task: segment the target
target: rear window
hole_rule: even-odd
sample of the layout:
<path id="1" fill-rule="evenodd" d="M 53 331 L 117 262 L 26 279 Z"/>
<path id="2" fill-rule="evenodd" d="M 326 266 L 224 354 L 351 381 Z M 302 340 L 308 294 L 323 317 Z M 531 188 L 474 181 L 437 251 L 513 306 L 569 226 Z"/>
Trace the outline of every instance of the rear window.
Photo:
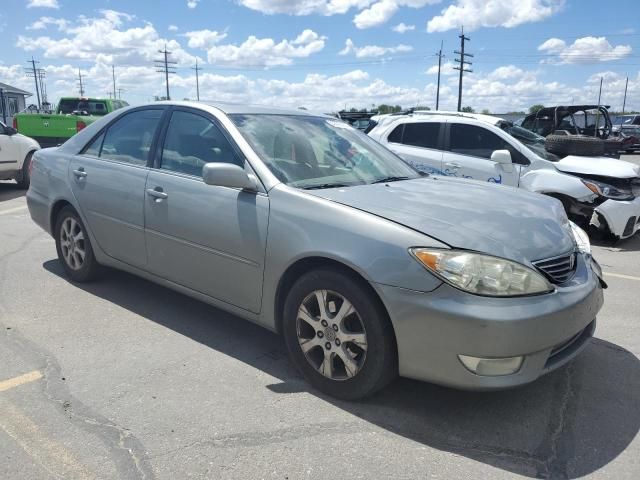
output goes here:
<path id="1" fill-rule="evenodd" d="M 91 100 L 69 99 L 64 99 L 60 101 L 59 108 L 59 112 L 62 114 L 72 114 L 75 112 L 85 112 L 90 115 L 105 115 L 107 112 L 106 102 Z"/>
<path id="2" fill-rule="evenodd" d="M 409 123 L 405 124 L 402 141 L 403 144 L 413 146 L 428 148 L 437 149 L 440 129 L 440 123 L 428 123 Z"/>

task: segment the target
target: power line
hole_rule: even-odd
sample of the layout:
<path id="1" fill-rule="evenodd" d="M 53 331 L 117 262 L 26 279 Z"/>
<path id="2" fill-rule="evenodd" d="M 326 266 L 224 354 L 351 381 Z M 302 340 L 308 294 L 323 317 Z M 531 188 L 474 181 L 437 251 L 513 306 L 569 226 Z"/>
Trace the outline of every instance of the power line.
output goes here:
<path id="1" fill-rule="evenodd" d="M 162 53 L 164 57 L 159 60 L 155 60 L 155 66 L 158 73 L 165 73 L 166 91 L 166 100 L 170 100 L 169 81 L 169 74 L 175 74 L 177 62 L 169 60 L 169 56 L 173 53 L 166 50 L 166 43 L 164 49 L 165 50 L 159 50 L 158 53 Z"/>
<path id="2" fill-rule="evenodd" d="M 200 100 L 199 85 L 199 71 L 201 71 L 203 69 L 198 66 L 198 61 L 196 57 L 196 62 L 195 67 L 192 67 L 193 70 L 195 70 L 196 76 L 196 84 L 197 94 L 197 98 L 198 102 Z"/>
<path id="3" fill-rule="evenodd" d="M 441 41 L 441 46 L 439 52 L 434 55 L 438 56 L 438 67 L 437 82 L 436 103 L 435 109 L 438 110 L 439 108 L 439 98 L 440 88 L 441 68 L 441 64 L 442 58 L 446 55 L 442 55 L 443 41 Z"/>
<path id="4" fill-rule="evenodd" d="M 464 35 L 463 26 L 459 37 L 461 40 L 461 44 L 460 51 L 454 51 L 454 53 L 460 55 L 459 59 L 454 59 L 458 64 L 459 62 L 459 67 L 452 67 L 456 70 L 459 70 L 459 82 L 458 103 L 457 110 L 461 112 L 463 72 L 467 72 L 471 73 L 473 70 L 465 68 L 465 65 L 472 65 L 472 62 L 466 61 L 465 58 L 468 57 L 473 57 L 473 55 L 465 52 L 465 42 L 470 40 L 470 38 Z"/>
<path id="5" fill-rule="evenodd" d="M 38 109 L 42 108 L 41 107 L 41 101 L 37 70 L 35 65 L 40 62 L 34 60 L 33 56 L 31 60 L 26 62 L 31 64 L 31 69 L 26 69 L 26 75 L 31 78 L 34 78 L 35 85 L 38 105 Z"/>

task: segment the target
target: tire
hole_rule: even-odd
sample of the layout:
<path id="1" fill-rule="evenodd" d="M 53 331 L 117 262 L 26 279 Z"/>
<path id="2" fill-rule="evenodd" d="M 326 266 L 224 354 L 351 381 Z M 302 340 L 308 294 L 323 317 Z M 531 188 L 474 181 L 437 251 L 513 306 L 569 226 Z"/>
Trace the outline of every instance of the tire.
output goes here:
<path id="1" fill-rule="evenodd" d="M 99 265 L 95 258 L 87 231 L 76 211 L 71 206 L 66 206 L 59 213 L 56 219 L 54 231 L 57 254 L 66 274 L 72 281 L 80 283 L 91 281 L 96 277 L 99 269 Z"/>
<path id="2" fill-rule="evenodd" d="M 397 354 L 394 332 L 387 314 L 380 301 L 363 281 L 338 269 L 322 268 L 305 274 L 296 281 L 289 292 L 284 304 L 283 330 L 285 341 L 292 361 L 311 385 L 321 392 L 340 399 L 355 400 L 369 396 L 388 385 L 397 375 Z M 354 308 L 339 321 L 349 304 Z M 320 312 L 320 298 L 324 299 L 324 313 Z M 302 344 L 307 345 L 304 353 Z"/>
<path id="3" fill-rule="evenodd" d="M 548 135 L 545 140 L 545 149 L 550 152 L 555 154 L 562 155 L 597 156 L 603 155 L 605 148 L 604 143 L 601 139 L 592 137 L 568 135 Z"/>
<path id="4" fill-rule="evenodd" d="M 17 180 L 18 187 L 22 189 L 28 189 L 30 184 L 30 165 L 32 157 L 34 152 L 29 152 L 25 158 L 20 174 Z"/>

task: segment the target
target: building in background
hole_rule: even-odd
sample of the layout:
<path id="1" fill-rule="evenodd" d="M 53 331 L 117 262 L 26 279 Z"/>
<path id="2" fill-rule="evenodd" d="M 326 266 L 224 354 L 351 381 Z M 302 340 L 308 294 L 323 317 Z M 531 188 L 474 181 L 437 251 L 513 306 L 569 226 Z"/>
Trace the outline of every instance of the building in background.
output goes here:
<path id="1" fill-rule="evenodd" d="M 33 95 L 31 93 L 4 83 L 0 82 L 0 120 L 9 125 L 12 123 L 13 116 L 26 108 L 26 98 Z"/>

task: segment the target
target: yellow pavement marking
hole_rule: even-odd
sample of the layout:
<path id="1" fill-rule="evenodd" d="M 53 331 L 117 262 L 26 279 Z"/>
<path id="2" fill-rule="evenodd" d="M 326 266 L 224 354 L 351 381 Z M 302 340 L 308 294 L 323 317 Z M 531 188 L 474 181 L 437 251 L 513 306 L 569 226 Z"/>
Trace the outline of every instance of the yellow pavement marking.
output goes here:
<path id="1" fill-rule="evenodd" d="M 28 208 L 25 204 L 24 206 L 22 206 L 10 209 L 4 210 L 0 210 L 0 215 L 12 213 L 20 211 L 25 210 Z"/>
<path id="2" fill-rule="evenodd" d="M 621 274 L 612 273 L 606 272 L 602 272 L 605 274 L 603 275 L 614 277 L 630 280 L 640 281 L 640 277 L 633 276 Z"/>
<path id="3" fill-rule="evenodd" d="M 35 370 L 31 372 L 0 382 L 0 392 L 2 392 L 19 386 L 28 383 L 38 380 L 43 377 L 40 371 Z"/>
<path id="4" fill-rule="evenodd" d="M 36 462 L 53 477 L 68 479 L 93 479 L 94 475 L 90 472 L 74 458 L 70 451 L 63 446 L 53 441 L 27 416 L 10 402 L 0 397 L 0 428 L 10 437 Z"/>

